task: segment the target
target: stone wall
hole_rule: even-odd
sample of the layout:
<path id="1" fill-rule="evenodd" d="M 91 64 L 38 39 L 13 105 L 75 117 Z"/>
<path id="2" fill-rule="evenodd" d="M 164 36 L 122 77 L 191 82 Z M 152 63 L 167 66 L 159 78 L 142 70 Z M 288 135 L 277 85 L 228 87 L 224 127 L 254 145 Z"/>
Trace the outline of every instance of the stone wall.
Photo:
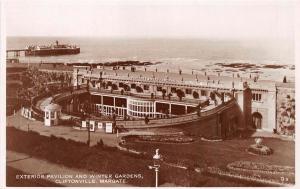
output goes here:
<path id="1" fill-rule="evenodd" d="M 188 132 L 193 135 L 209 138 L 217 139 L 221 138 L 226 139 L 224 138 L 229 138 L 238 134 L 239 130 L 243 130 L 244 128 L 244 118 L 240 108 L 238 104 L 235 105 L 235 106 L 225 110 L 222 113 L 213 115 L 199 121 L 183 125 L 181 125 L 177 126 L 177 127 L 182 129 L 187 132 Z"/>

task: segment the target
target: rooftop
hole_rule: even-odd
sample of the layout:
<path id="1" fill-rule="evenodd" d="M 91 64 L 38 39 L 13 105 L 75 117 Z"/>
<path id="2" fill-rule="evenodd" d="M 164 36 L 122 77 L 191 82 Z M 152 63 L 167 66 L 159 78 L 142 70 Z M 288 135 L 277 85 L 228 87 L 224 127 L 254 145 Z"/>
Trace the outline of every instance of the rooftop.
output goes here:
<path id="1" fill-rule="evenodd" d="M 57 111 L 61 110 L 61 106 L 57 104 L 52 103 L 52 104 L 47 105 L 45 108 L 46 111 Z"/>

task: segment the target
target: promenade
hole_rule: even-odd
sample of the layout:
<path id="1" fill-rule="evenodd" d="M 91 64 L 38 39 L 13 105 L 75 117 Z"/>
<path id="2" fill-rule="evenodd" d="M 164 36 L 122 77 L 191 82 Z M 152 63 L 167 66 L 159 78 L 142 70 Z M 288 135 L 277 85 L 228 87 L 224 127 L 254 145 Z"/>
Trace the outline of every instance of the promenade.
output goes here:
<path id="1" fill-rule="evenodd" d="M 28 131 L 28 127 L 31 131 L 39 132 L 38 133 L 45 136 L 49 136 L 53 135 L 57 137 L 61 137 L 66 139 L 70 139 L 75 141 L 82 142 L 86 143 L 88 138 L 88 132 L 86 131 L 82 131 L 76 130 L 71 127 L 63 126 L 58 126 L 46 127 L 43 122 L 37 121 L 29 120 L 25 118 L 20 115 L 20 111 L 18 111 L 15 116 L 13 115 L 7 117 L 7 125 L 8 127 L 12 127 L 12 126 L 24 131 Z M 118 140 L 116 134 L 109 134 L 98 132 L 90 132 L 90 144 L 91 146 L 96 145 L 99 140 L 102 139 L 105 145 L 112 146 L 112 147 L 117 146 Z"/>
<path id="2" fill-rule="evenodd" d="M 190 73 L 184 72 L 180 74 L 175 72 L 171 72 L 159 70 L 157 72 L 152 70 L 137 70 L 133 72 L 127 69 L 120 69 L 114 70 L 110 68 L 106 68 L 102 69 L 93 69 L 92 71 L 81 69 L 78 74 L 93 78 L 99 78 L 101 72 L 103 71 L 102 78 L 114 80 L 123 80 L 141 82 L 146 82 L 160 84 L 164 84 L 188 86 L 207 87 L 217 88 L 222 89 L 232 89 L 232 83 L 234 83 L 234 88 L 238 90 L 243 90 L 243 82 L 247 82 L 252 88 L 264 89 L 269 88 L 274 88 L 276 82 L 269 80 L 259 80 L 259 82 L 255 82 L 253 76 L 252 78 L 238 77 L 236 73 L 232 76 L 224 75 L 203 75 L 203 73 Z"/>

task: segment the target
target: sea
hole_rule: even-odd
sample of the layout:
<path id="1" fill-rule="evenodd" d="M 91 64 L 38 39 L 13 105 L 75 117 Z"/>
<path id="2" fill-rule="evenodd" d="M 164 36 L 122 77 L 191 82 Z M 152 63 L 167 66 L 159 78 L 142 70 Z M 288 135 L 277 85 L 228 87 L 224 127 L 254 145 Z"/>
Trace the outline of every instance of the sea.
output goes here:
<path id="1" fill-rule="evenodd" d="M 261 65 L 285 65 L 289 68 L 294 65 L 294 44 L 292 40 L 278 40 L 256 39 L 244 39 L 240 40 L 234 39 L 178 38 L 108 38 L 86 37 L 7 37 L 7 49 L 13 49 L 24 48 L 30 45 L 44 45 L 55 44 L 56 39 L 62 44 L 72 44 L 80 46 L 81 50 L 80 54 L 74 55 L 50 56 L 45 57 L 19 56 L 20 61 L 26 63 L 38 63 L 42 62 L 61 63 L 100 63 L 131 60 L 135 61 L 160 63 L 155 65 L 158 69 L 183 70 L 194 70 L 202 71 L 207 68 L 213 70 L 216 68 L 216 63 L 223 63 L 227 64 L 236 63 L 247 63 Z"/>

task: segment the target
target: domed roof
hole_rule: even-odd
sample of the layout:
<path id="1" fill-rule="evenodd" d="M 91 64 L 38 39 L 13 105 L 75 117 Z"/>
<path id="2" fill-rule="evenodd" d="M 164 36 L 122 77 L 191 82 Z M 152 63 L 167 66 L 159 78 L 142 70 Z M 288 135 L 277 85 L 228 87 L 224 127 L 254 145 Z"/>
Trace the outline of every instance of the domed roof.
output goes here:
<path id="1" fill-rule="evenodd" d="M 45 107 L 45 111 L 60 111 L 61 110 L 61 106 L 57 104 L 52 103 L 50 104 Z"/>

